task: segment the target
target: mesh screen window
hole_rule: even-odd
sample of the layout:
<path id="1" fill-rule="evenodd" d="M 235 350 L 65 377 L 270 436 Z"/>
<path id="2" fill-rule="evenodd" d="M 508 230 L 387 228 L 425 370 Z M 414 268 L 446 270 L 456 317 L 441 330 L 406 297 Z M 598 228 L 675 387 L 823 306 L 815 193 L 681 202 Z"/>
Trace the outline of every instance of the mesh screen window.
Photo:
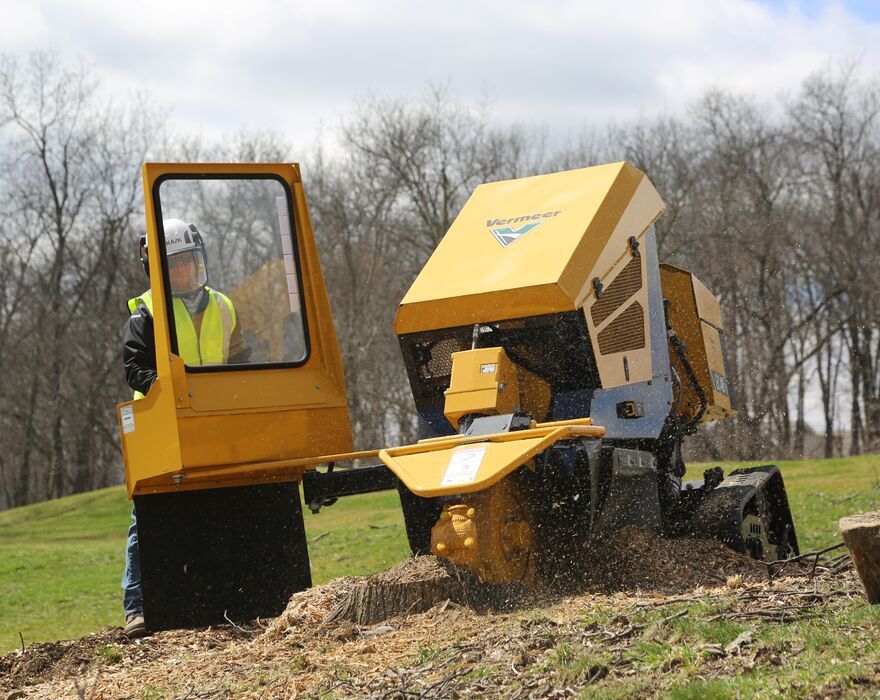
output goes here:
<path id="1" fill-rule="evenodd" d="M 218 177 L 194 179 L 171 178 L 160 181 L 156 199 L 162 220 L 177 219 L 195 227 L 203 243 L 207 284 L 194 292 L 186 277 L 191 266 L 199 274 L 198 254 L 188 259 L 186 241 L 174 246 L 166 241 L 166 272 L 174 310 L 174 323 L 178 352 L 189 367 L 237 365 L 285 365 L 303 363 L 307 357 L 308 349 L 288 186 L 279 179 Z"/>

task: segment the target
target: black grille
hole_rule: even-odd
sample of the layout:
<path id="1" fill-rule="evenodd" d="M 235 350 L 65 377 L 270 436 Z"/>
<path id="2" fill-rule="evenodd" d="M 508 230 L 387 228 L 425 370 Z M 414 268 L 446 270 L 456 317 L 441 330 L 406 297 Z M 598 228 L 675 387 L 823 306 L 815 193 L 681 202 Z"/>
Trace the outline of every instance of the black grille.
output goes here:
<path id="1" fill-rule="evenodd" d="M 481 324 L 492 329 L 480 335 L 479 347 L 502 346 L 513 361 L 548 381 L 553 391 L 599 387 L 599 380 L 583 314 L 578 311 Z M 473 326 L 465 326 L 410 334 L 400 336 L 401 349 L 417 408 L 421 412 L 443 408 L 443 390 L 449 387 L 452 353 L 471 348 Z"/>
<path id="2" fill-rule="evenodd" d="M 452 361 L 451 357 L 452 353 L 467 349 L 469 345 L 467 338 L 457 337 L 449 337 L 425 343 L 419 350 L 421 361 L 419 367 L 422 378 L 427 379 L 442 378 L 451 376 Z"/>

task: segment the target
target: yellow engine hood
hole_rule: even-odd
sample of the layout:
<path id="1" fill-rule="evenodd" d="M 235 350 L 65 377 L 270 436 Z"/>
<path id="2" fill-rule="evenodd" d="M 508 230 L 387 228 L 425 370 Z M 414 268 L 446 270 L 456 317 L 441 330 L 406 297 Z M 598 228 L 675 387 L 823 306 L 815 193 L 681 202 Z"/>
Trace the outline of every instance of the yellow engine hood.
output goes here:
<path id="1" fill-rule="evenodd" d="M 487 184 L 477 187 L 403 299 L 398 312 L 394 331 L 398 334 L 574 310 L 582 305 L 601 255 L 613 235 L 640 238 L 663 212 L 664 204 L 644 173 L 624 162 Z"/>

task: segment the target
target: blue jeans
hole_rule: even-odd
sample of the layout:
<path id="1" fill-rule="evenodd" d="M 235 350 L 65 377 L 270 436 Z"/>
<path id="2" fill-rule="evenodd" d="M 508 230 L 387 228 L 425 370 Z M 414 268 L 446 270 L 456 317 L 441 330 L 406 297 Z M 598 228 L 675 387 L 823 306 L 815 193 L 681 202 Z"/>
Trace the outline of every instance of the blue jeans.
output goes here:
<path id="1" fill-rule="evenodd" d="M 136 513 L 133 505 L 131 516 L 133 521 L 129 529 L 126 550 L 125 567 L 122 580 L 124 610 L 126 617 L 133 613 L 142 613 L 143 609 L 137 526 Z"/>

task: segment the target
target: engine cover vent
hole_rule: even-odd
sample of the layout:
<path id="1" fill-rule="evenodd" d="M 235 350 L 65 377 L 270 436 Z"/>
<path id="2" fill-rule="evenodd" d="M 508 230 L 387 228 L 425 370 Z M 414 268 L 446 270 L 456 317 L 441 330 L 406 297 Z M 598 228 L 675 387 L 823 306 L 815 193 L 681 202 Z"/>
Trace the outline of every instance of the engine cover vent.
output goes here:
<path id="1" fill-rule="evenodd" d="M 644 314 L 643 308 L 638 302 L 634 302 L 603 330 L 598 333 L 598 344 L 601 355 L 605 355 L 644 348 L 646 341 Z"/>
<path id="2" fill-rule="evenodd" d="M 641 256 L 634 256 L 605 290 L 600 299 L 594 303 L 591 309 L 592 323 L 597 327 L 637 292 L 642 288 Z"/>

